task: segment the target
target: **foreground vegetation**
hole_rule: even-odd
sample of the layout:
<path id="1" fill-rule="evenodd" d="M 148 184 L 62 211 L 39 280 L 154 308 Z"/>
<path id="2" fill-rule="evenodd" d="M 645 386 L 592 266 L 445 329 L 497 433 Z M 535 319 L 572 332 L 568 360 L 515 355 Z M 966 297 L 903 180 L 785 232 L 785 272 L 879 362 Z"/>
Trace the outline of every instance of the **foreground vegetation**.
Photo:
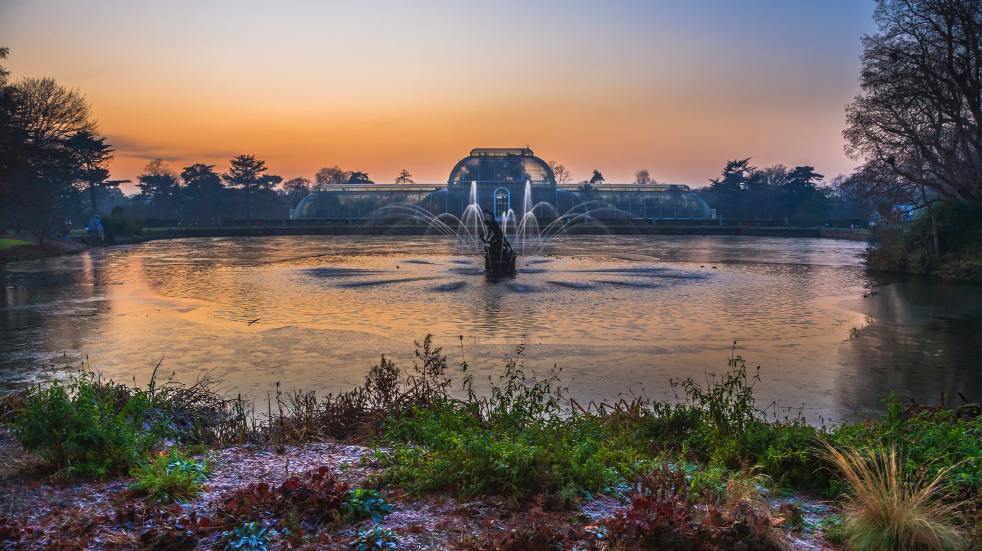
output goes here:
<path id="1" fill-rule="evenodd" d="M 904 406 L 890 398 L 884 418 L 860 424 L 814 427 L 799 418 L 769 419 L 756 405 L 752 391 L 758 375 L 738 355 L 730 358 L 727 372 L 703 385 L 689 379 L 671 382 L 682 399 L 677 405 L 644 400 L 584 406 L 565 397 L 558 371 L 539 375 L 525 368 L 520 347 L 487 392 L 476 393 L 465 362 L 458 367 L 463 379 L 455 386 L 446 356 L 427 338 L 418 346 L 414 368 L 406 373 L 384 357 L 356 390 L 319 399 L 312 393 L 279 394 L 260 419 L 244 400 L 219 397 L 206 380 L 192 386 L 153 380 L 146 389 L 130 388 L 83 373 L 64 383 L 54 382 L 29 389 L 4 401 L 4 420 L 22 446 L 47 462 L 59 476 L 102 479 L 131 474 L 130 491 L 154 505 L 192 500 L 207 482 L 209 465 L 184 451 L 244 443 L 263 444 L 275 449 L 326 439 L 366 443 L 378 446 L 368 462 L 374 467 L 363 488 L 349 489 L 328 466 L 291 477 L 275 489 L 263 484 L 250 484 L 226 496 L 207 528 L 233 548 L 260 548 L 274 541 L 295 546 L 353 523 L 369 523 L 351 545 L 388 545 L 395 536 L 376 524 L 393 510 L 382 494 L 400 487 L 412 497 L 436 493 L 494 499 L 510 510 L 569 511 L 604 493 L 630 503 L 587 532 L 532 525 L 530 533 L 513 533 L 485 548 L 536 548 L 535 541 L 564 545 L 574 541 L 597 548 L 780 548 L 782 530 L 802 530 L 801 513 L 786 503 L 776 515 L 765 498 L 792 491 L 844 498 L 845 522 L 827 518 L 826 540 L 842 541 L 856 549 L 956 549 L 978 540 L 976 510 L 982 499 L 982 417 L 976 405 L 954 410 Z"/>

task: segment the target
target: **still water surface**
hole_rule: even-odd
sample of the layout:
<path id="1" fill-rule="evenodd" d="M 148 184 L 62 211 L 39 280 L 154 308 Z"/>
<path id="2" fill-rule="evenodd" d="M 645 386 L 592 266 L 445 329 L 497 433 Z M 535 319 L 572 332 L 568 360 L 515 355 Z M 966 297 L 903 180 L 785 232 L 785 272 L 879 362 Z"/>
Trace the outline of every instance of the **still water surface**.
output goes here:
<path id="1" fill-rule="evenodd" d="M 264 402 L 278 380 L 285 389 L 343 390 L 358 384 L 381 353 L 407 368 L 412 364 L 413 341 L 431 332 L 456 364 L 464 355 L 479 382 L 500 370 L 504 357 L 524 342 L 526 364 L 541 373 L 556 364 L 572 394 L 581 400 L 609 400 L 640 395 L 673 399 L 669 379 L 722 372 L 732 347 L 754 366 L 760 365 L 759 404 L 780 413 L 799 408 L 810 420 L 848 418 L 878 409 L 878 399 L 891 390 L 923 400 L 937 400 L 941 392 L 977 397 L 982 393 L 982 287 L 912 279 L 875 281 L 862 268 L 863 243 L 836 240 L 706 236 L 570 237 L 554 239 L 540 256 L 519 258 L 520 273 L 512 280 L 489 282 L 481 271 L 482 259 L 443 240 L 413 237 L 312 237 L 185 239 L 93 250 L 82 255 L 9 264 L 0 274 L 0 387 L 11 387 L 84 362 L 114 379 L 145 383 L 155 364 L 163 357 L 162 371 L 188 381 L 207 373 L 228 389 Z"/>

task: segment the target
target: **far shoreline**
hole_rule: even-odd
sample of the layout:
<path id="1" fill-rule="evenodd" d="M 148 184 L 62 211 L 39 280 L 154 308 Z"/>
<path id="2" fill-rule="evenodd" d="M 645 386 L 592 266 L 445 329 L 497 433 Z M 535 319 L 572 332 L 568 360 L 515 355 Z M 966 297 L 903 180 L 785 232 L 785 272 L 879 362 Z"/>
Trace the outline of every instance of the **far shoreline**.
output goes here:
<path id="1" fill-rule="evenodd" d="M 317 224 L 291 220 L 278 221 L 257 221 L 253 224 L 213 226 L 169 227 L 144 228 L 142 235 L 124 236 L 104 241 L 94 236 L 81 236 L 76 239 L 90 246 L 126 244 L 165 239 L 207 237 L 246 237 L 323 235 L 328 236 L 378 236 L 382 235 L 403 236 L 440 235 L 429 225 L 367 225 L 359 221 L 335 221 Z M 581 224 L 567 229 L 563 235 L 598 235 L 741 236 L 839 239 L 857 241 L 868 241 L 871 233 L 865 229 L 807 227 L 676 225 L 670 224 Z"/>

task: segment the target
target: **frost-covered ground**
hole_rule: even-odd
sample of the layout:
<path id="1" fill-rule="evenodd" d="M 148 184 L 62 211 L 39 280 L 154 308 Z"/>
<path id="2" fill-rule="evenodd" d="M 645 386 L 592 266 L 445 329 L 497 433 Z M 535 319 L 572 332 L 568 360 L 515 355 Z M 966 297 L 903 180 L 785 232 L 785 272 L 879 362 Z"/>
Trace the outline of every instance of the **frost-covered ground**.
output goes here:
<path id="1" fill-rule="evenodd" d="M 131 480 L 124 477 L 102 482 L 65 482 L 49 472 L 45 472 L 4 433 L 0 442 L 3 511 L 0 516 L 0 548 L 98 549 L 135 548 L 180 549 L 219 547 L 220 530 L 209 525 L 225 495 L 254 483 L 265 483 L 273 488 L 291 476 L 328 465 L 350 488 L 363 487 L 380 469 L 372 464 L 372 448 L 328 442 L 286 447 L 276 452 L 264 447 L 246 445 L 214 450 L 199 456 L 209 462 L 211 473 L 202 493 L 187 504 L 152 508 L 128 490 Z M 569 549 L 603 548 L 603 522 L 628 506 L 626 498 L 603 495 L 584 500 L 575 511 L 547 512 L 537 503 L 519 506 L 491 497 L 462 500 L 442 493 L 413 497 L 398 489 L 382 489 L 383 494 L 394 510 L 379 523 L 398 534 L 398 549 L 494 549 L 503 544 L 515 545 L 508 535 L 540 527 L 569 534 Z M 783 532 L 787 549 L 832 550 L 815 528 L 820 519 L 832 512 L 828 505 L 799 496 L 782 496 L 769 499 L 774 524 L 781 524 L 780 505 L 793 501 L 804 516 L 804 529 Z M 323 531 L 306 549 L 348 549 L 358 530 L 370 527 L 371 520 Z M 274 538 L 273 548 L 287 546 Z M 194 534 L 182 539 L 181 534 Z"/>

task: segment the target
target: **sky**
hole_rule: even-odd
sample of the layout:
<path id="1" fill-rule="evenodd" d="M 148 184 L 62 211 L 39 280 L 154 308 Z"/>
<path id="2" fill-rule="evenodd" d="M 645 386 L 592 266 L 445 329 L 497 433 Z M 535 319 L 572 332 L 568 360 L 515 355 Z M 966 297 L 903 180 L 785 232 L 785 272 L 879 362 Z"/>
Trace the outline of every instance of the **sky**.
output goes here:
<path id="1" fill-rule="evenodd" d="M 0 0 L 0 45 L 11 49 L 7 64 L 14 78 L 48 76 L 87 95 L 100 131 L 117 150 L 111 168 L 114 178 L 135 179 L 149 159 L 161 158 L 176 170 L 195 162 L 206 162 L 223 171 L 234 154 L 253 154 L 267 161 L 272 174 L 307 177 L 325 165 L 365 171 L 377 182 L 391 182 L 404 167 L 420 182 L 445 182 L 454 163 L 476 147 L 531 147 L 539 157 L 563 163 L 579 181 L 599 168 L 609 181 L 626 182 L 644 168 L 657 180 L 700 187 L 718 174 L 727 159 L 752 157 L 755 166 L 810 164 L 829 177 L 849 172 L 856 164 L 843 154 L 844 108 L 859 91 L 860 36 L 873 30 L 871 0 L 735 0 L 377 1 L 110 1 Z"/>

